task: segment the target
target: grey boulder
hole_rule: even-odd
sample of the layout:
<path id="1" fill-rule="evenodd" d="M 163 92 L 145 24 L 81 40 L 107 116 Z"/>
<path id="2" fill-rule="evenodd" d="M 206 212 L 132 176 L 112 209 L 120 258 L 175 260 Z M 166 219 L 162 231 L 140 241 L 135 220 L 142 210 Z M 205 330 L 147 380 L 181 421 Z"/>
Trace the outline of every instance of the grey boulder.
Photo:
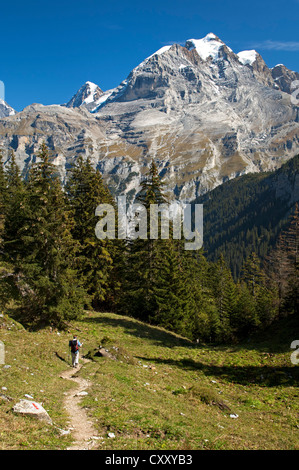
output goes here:
<path id="1" fill-rule="evenodd" d="M 39 420 L 47 422 L 48 424 L 52 424 L 52 420 L 45 409 L 43 407 L 40 403 L 30 400 L 21 399 L 13 408 L 13 411 L 20 414 L 25 415 L 39 419 Z"/>

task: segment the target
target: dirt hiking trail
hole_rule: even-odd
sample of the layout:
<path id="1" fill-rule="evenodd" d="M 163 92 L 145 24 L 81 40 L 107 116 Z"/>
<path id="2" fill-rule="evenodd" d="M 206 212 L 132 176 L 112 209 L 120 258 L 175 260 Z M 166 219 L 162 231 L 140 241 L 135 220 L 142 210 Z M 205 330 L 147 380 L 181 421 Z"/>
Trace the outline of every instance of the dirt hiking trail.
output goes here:
<path id="1" fill-rule="evenodd" d="M 75 368 L 69 368 L 60 375 L 61 378 L 73 381 L 78 385 L 76 388 L 66 392 L 64 400 L 64 406 L 69 416 L 70 422 L 69 428 L 74 438 L 74 442 L 72 446 L 67 448 L 67 450 L 91 450 L 95 444 L 97 439 L 97 433 L 85 410 L 80 405 L 80 401 L 82 397 L 81 393 L 87 390 L 90 385 L 89 381 L 75 375 L 79 371 L 82 366 L 82 364 Z M 81 358 L 82 363 L 88 362 L 88 360 Z"/>

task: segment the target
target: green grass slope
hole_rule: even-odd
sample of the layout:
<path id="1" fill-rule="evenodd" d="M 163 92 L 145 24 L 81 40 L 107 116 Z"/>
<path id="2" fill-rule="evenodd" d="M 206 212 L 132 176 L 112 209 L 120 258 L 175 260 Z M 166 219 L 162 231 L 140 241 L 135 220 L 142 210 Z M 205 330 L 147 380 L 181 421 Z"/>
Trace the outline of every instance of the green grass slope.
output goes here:
<path id="1" fill-rule="evenodd" d="M 92 382 L 82 403 L 99 434 L 95 449 L 124 450 L 281 449 L 285 450 L 298 449 L 299 438 L 298 419 L 299 404 L 298 393 L 299 365 L 292 364 L 290 344 L 299 337 L 299 330 L 292 318 L 274 326 L 261 337 L 236 346 L 215 347 L 208 345 L 197 345 L 179 336 L 135 320 L 110 313 L 87 313 L 83 321 L 74 323 L 68 332 L 44 330 L 30 333 L 7 317 L 0 318 L 0 340 L 5 344 L 5 364 L 0 365 L 0 450 L 22 449 L 39 450 L 66 449 L 72 442 L 72 433 L 61 435 L 61 429 L 67 430 L 69 419 L 62 405 L 65 395 L 74 384 L 59 377 L 62 371 L 69 367 L 68 339 L 75 332 L 84 343 L 83 354 L 91 360 L 76 373 Z M 14 413 L 11 407 L 28 393 L 47 410 L 53 421 L 53 426 Z M 115 358 L 97 356 L 99 345 L 104 346 Z M 113 433 L 115 437 L 110 439 L 107 433 Z"/>

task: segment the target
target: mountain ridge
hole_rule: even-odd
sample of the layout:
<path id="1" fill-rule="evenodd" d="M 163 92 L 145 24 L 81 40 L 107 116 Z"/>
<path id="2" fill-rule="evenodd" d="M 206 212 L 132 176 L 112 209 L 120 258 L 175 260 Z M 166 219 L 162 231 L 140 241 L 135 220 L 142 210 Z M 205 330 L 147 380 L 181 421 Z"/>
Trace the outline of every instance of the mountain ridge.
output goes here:
<path id="1" fill-rule="evenodd" d="M 138 191 L 140 180 L 153 158 L 156 162 L 160 175 L 164 177 L 165 183 L 175 196 L 184 201 L 192 200 L 226 181 L 244 173 L 275 170 L 299 151 L 299 109 L 291 100 L 291 85 L 299 76 L 282 65 L 269 69 L 260 55 L 255 51 L 243 51 L 236 54 L 212 32 L 203 38 L 187 40 L 185 47 L 177 44 L 164 46 L 139 64 L 117 88 L 103 92 L 99 86 L 87 81 L 66 104 L 49 106 L 31 105 L 21 112 L 0 120 L 0 145 L 5 149 L 12 148 L 23 171 L 27 171 L 40 144 L 45 140 L 63 178 L 78 155 L 89 156 L 95 166 L 99 168 L 114 194 L 124 193 L 133 198 Z"/>
<path id="2" fill-rule="evenodd" d="M 0 99 L 0 118 L 10 116 L 15 114 L 16 112 L 12 107 L 7 104 L 4 100 Z"/>

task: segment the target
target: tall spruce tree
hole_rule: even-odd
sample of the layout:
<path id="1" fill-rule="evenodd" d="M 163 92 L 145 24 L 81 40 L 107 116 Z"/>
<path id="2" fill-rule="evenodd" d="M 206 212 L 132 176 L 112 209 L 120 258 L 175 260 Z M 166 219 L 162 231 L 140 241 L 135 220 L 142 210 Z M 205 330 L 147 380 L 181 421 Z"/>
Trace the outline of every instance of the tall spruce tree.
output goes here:
<path id="1" fill-rule="evenodd" d="M 11 266 L 5 259 L 3 238 L 4 234 L 4 229 L 6 213 L 7 210 L 6 203 L 7 183 L 5 175 L 2 150 L 0 153 L 0 308 L 3 309 L 8 301 L 12 296 L 11 288 L 11 278 L 12 270 Z"/>
<path id="2" fill-rule="evenodd" d="M 6 181 L 4 169 L 3 156 L 1 149 L 0 152 L 0 247 L 1 245 L 3 232 L 5 215 L 5 205 L 6 185 Z"/>
<path id="3" fill-rule="evenodd" d="M 148 211 L 151 204 L 159 204 L 167 202 L 167 199 L 164 193 L 163 188 L 164 184 L 159 176 L 157 165 L 152 160 L 149 170 L 148 174 L 141 183 L 141 188 L 136 198 L 138 202 L 139 202 L 145 206 Z"/>
<path id="4" fill-rule="evenodd" d="M 238 324 L 247 323 L 248 332 L 257 328 L 261 328 L 271 323 L 277 316 L 277 311 L 275 299 L 276 295 L 276 291 L 273 284 L 269 283 L 264 269 L 261 267 L 261 263 L 258 257 L 255 253 L 252 253 L 245 262 L 243 268 L 243 272 L 241 280 L 241 287 L 239 293 L 239 309 L 241 318 L 238 317 Z M 242 329 L 246 331 L 246 327 Z"/>
<path id="5" fill-rule="evenodd" d="M 299 212 L 298 203 L 295 204 L 294 212 L 290 217 L 288 226 L 280 235 L 276 246 L 268 258 L 267 263 L 268 271 L 272 279 L 278 285 L 280 314 L 293 313 L 299 314 L 299 230 Z"/>
<path id="6" fill-rule="evenodd" d="M 210 274 L 212 291 L 219 317 L 217 332 L 217 339 L 221 341 L 226 341 L 232 337 L 233 333 L 232 326 L 232 322 L 237 312 L 237 296 L 235 283 L 234 283 L 231 272 L 226 264 L 223 254 L 221 254 L 217 262 L 212 264 L 211 265 Z"/>
<path id="7" fill-rule="evenodd" d="M 78 265 L 77 267 L 80 275 L 84 281 L 84 285 L 90 296 L 93 307 L 98 308 L 103 305 L 113 306 L 115 297 L 119 283 L 116 272 L 117 268 L 114 264 L 120 255 L 120 248 L 121 242 L 107 238 L 102 240 L 97 239 L 95 235 L 95 228 L 98 220 L 94 213 L 99 204 L 109 204 L 115 206 L 113 198 L 106 185 L 104 184 L 101 173 L 96 169 L 94 169 L 89 158 L 85 160 L 79 156 L 70 171 L 66 187 L 66 191 L 69 203 L 70 209 L 73 215 L 74 223 L 72 230 L 72 235 L 79 245 L 79 250 L 77 259 Z"/>
<path id="8" fill-rule="evenodd" d="M 276 297 L 277 307 L 279 315 L 281 315 L 283 311 L 283 305 L 286 293 L 288 286 L 288 277 L 286 273 L 288 269 L 288 258 L 286 254 L 286 247 L 283 233 L 280 233 L 276 244 L 275 248 L 271 250 L 265 261 L 265 269 L 268 277 L 273 288 L 276 292 Z"/>
<path id="9" fill-rule="evenodd" d="M 211 281 L 210 264 L 206 259 L 202 249 L 198 251 L 184 251 L 184 280 L 186 287 L 186 296 L 188 299 L 189 317 L 190 327 L 192 330 L 192 339 L 202 341 L 217 341 L 219 338 L 219 332 L 220 324 L 219 315 L 213 293 Z"/>
<path id="10" fill-rule="evenodd" d="M 2 298 L 5 304 L 10 299 L 16 299 L 18 296 L 18 281 L 19 277 L 15 262 L 18 251 L 20 247 L 20 240 L 18 239 L 17 232 L 21 224 L 22 216 L 22 205 L 24 200 L 25 192 L 24 185 L 18 165 L 17 166 L 14 153 L 12 150 L 9 155 L 9 159 L 4 172 L 4 184 L 2 196 L 3 212 L 2 211 L 3 222 L 1 256 L 3 269 L 1 277 L 2 291 Z"/>
<path id="11" fill-rule="evenodd" d="M 298 318 L 299 316 L 299 208 L 298 203 L 296 203 L 294 213 L 292 218 L 288 229 L 285 235 L 285 239 L 287 252 L 287 272 L 288 282 L 284 304 L 287 311 L 290 312 L 295 313 Z"/>
<path id="12" fill-rule="evenodd" d="M 123 266 L 123 279 L 121 295 L 118 300 L 117 310 L 145 321 L 154 321 L 158 306 L 153 290 L 159 263 L 159 258 L 161 251 L 159 244 L 160 240 L 150 238 L 150 208 L 152 204 L 158 204 L 166 202 L 162 190 L 162 183 L 160 180 L 156 164 L 152 161 L 148 174 L 141 183 L 141 188 L 136 197 L 136 203 L 140 204 L 145 208 L 147 225 L 146 230 L 146 237 L 142 238 L 135 234 L 131 233 L 131 238 L 127 239 L 126 250 L 126 260 Z"/>
<path id="13" fill-rule="evenodd" d="M 31 168 L 26 185 L 26 190 L 12 201 L 10 212 L 13 207 L 16 212 L 6 219 L 5 234 L 5 251 L 9 258 L 14 264 L 16 284 L 20 294 L 20 308 L 23 320 L 34 324 L 41 321 L 56 324 L 61 324 L 66 320 L 80 317 L 85 301 L 85 292 L 78 278 L 75 263 L 77 246 L 72 238 L 70 230 L 72 225 L 70 213 L 67 209 L 65 198 L 60 181 L 56 174 L 56 169 L 50 162 L 47 146 L 43 143 L 38 154 L 37 162 Z"/>
<path id="14" fill-rule="evenodd" d="M 25 190 L 25 186 L 21 176 L 20 170 L 16 162 L 14 153 L 12 150 L 5 172 L 5 222 L 4 226 L 5 252 L 6 261 L 15 261 L 18 252 L 21 248 L 20 245 L 20 241 L 17 234 L 19 229 L 22 224 L 24 216 L 24 203 L 26 194 Z"/>
<path id="15" fill-rule="evenodd" d="M 194 334 L 195 326 L 198 326 L 198 313 L 195 292 L 191 285 L 192 276 L 191 272 L 192 268 L 188 263 L 187 258 L 192 255 L 184 251 L 183 240 L 173 239 L 173 227 L 169 220 L 169 238 L 162 238 L 162 221 L 161 213 L 155 221 L 158 228 L 158 238 L 151 238 L 151 228 L 149 222 L 154 222 L 151 218 L 151 208 L 154 204 L 159 205 L 167 202 L 158 173 L 156 165 L 152 162 L 149 172 L 142 184 L 140 192 L 135 199 L 144 206 L 147 216 L 147 230 L 146 237 L 137 237 L 133 240 L 129 240 L 127 246 L 127 253 L 124 276 L 123 290 L 119 305 L 119 311 L 151 323 L 162 326 L 170 330 L 192 338 Z"/>
<path id="16" fill-rule="evenodd" d="M 170 239 L 168 240 L 161 240 L 157 243 L 158 251 L 158 255 L 156 259 L 155 272 L 152 283 L 152 294 L 156 307 L 149 316 L 149 320 L 165 328 L 178 333 L 192 339 L 194 331 L 194 291 L 190 291 L 190 287 L 188 275 L 189 267 L 185 262 L 185 253 L 181 241 Z"/>

